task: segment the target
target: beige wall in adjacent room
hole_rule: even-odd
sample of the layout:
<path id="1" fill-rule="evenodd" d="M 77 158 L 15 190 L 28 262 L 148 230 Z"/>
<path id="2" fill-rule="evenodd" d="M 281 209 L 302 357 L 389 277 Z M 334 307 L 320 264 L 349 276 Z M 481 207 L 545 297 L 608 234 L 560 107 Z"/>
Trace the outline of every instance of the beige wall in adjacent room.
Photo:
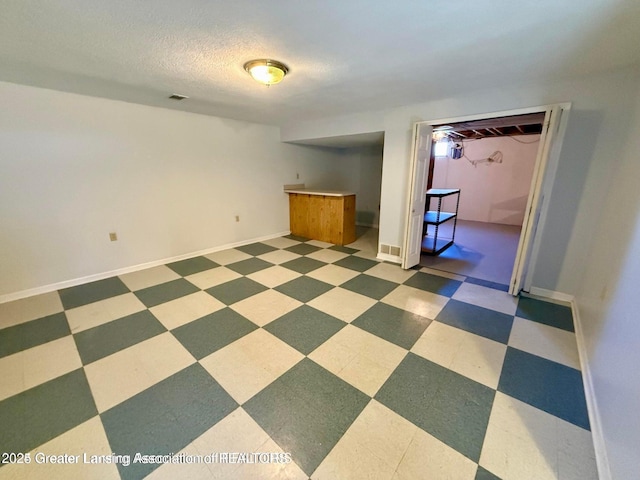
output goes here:
<path id="1" fill-rule="evenodd" d="M 434 171 L 433 188 L 461 188 L 458 219 L 513 225 L 522 225 L 531 183 L 532 176 L 539 144 L 540 135 L 523 136 L 488 138 L 463 141 L 464 153 L 467 158 L 453 159 L 449 157 L 436 157 Z M 502 163 L 481 162 L 474 165 L 470 161 L 486 159 L 497 150 L 502 153 Z"/>

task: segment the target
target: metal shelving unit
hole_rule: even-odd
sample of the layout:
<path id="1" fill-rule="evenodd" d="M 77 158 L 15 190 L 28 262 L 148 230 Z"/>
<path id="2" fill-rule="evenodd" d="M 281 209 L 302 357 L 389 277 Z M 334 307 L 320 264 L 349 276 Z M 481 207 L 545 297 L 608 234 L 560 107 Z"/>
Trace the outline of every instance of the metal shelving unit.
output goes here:
<path id="1" fill-rule="evenodd" d="M 427 204 L 430 208 L 432 199 L 437 200 L 437 209 L 425 212 L 424 218 L 422 252 L 429 255 L 438 255 L 448 248 L 454 243 L 457 218 L 460 196 L 460 189 L 430 189 L 426 192 L 427 198 Z M 446 212 L 442 211 L 442 203 L 444 198 L 452 195 L 457 195 L 455 211 L 451 212 Z M 450 238 L 448 237 L 443 238 L 439 237 L 440 231 L 440 226 L 446 222 L 450 222 L 453 221 L 453 230 Z M 430 225 L 433 227 L 434 233 L 430 236 L 429 229 Z"/>

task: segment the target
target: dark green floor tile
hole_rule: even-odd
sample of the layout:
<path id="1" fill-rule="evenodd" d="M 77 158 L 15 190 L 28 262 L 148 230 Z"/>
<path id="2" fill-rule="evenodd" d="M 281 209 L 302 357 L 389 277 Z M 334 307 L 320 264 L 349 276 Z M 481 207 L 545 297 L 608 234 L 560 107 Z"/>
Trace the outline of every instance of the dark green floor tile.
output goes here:
<path id="1" fill-rule="evenodd" d="M 226 305 L 231 305 L 263 291 L 267 289 L 265 286 L 248 278 L 242 277 L 208 289 L 205 291 Z"/>
<path id="2" fill-rule="evenodd" d="M 200 291 L 195 285 L 194 285 L 186 280 L 181 278 L 133 292 L 138 298 L 148 308 Z"/>
<path id="3" fill-rule="evenodd" d="M 167 264 L 167 266 L 177 273 L 182 276 L 186 276 L 197 273 L 217 267 L 219 265 L 206 257 L 200 256 Z"/>
<path id="4" fill-rule="evenodd" d="M 356 326 L 377 336 L 406 349 L 411 349 L 432 321 L 430 319 L 381 303 L 377 303 L 351 323 Z"/>
<path id="5" fill-rule="evenodd" d="M 131 290 L 117 277 L 112 277 L 106 279 L 60 290 L 59 293 L 61 301 L 65 309 L 69 309 L 77 307 L 123 294 L 127 293 Z"/>
<path id="6" fill-rule="evenodd" d="M 192 355 L 199 360 L 231 343 L 258 328 L 255 324 L 231 309 L 226 308 L 172 330 L 173 334 Z"/>
<path id="7" fill-rule="evenodd" d="M 337 251 L 351 255 L 357 253 L 359 250 L 352 248 L 351 248 L 344 246 L 338 245 L 334 245 L 330 247 L 328 247 L 329 249 Z"/>
<path id="8" fill-rule="evenodd" d="M 508 346 L 506 353 L 498 387 L 499 391 L 589 431 L 590 426 L 581 372 L 575 369 Z"/>
<path id="9" fill-rule="evenodd" d="M 506 344 L 510 335 L 514 317 L 503 313 L 451 299 L 436 317 L 437 321 L 453 326 L 484 337 Z"/>
<path id="10" fill-rule="evenodd" d="M 27 452 L 86 421 L 98 414 L 83 368 L 69 373 L 4 400 L 0 402 L 0 452 Z"/>
<path id="11" fill-rule="evenodd" d="M 299 244 L 291 246 L 286 248 L 287 251 L 301 255 L 307 255 L 322 249 L 321 248 L 313 245 L 311 245 L 304 243 Z"/>
<path id="12" fill-rule="evenodd" d="M 374 299 L 379 300 L 386 296 L 399 285 L 396 283 L 392 282 L 364 274 L 361 274 L 340 285 L 343 288 L 369 297 Z"/>
<path id="13" fill-rule="evenodd" d="M 166 331 L 166 328 L 147 310 L 139 312 L 108 323 L 74 334 L 74 339 L 83 364 L 86 365 L 100 359 Z"/>
<path id="14" fill-rule="evenodd" d="M 298 300 L 304 303 L 308 302 L 334 288 L 334 286 L 321 281 L 304 276 L 302 276 L 276 287 L 275 290 Z"/>
<path id="15" fill-rule="evenodd" d="M 535 299 L 524 297 L 520 297 L 518 303 L 516 316 L 534 321 L 572 332 L 574 332 L 574 327 L 572 313 L 570 307 L 555 304 Z"/>
<path id="16" fill-rule="evenodd" d="M 250 255 L 257 256 L 276 250 L 278 249 L 271 246 L 263 243 L 258 242 L 252 244 L 236 247 L 237 250 L 241 251 Z"/>
<path id="17" fill-rule="evenodd" d="M 478 466 L 477 473 L 476 472 L 475 480 L 502 480 L 497 476 L 480 466 Z"/>
<path id="18" fill-rule="evenodd" d="M 497 290 L 508 292 L 509 290 L 509 285 L 504 284 L 476 278 L 472 277 L 466 277 L 465 283 L 469 283 L 477 285 L 483 286 Z"/>
<path id="19" fill-rule="evenodd" d="M 418 272 L 410 278 L 404 283 L 405 285 L 427 291 L 449 297 L 453 295 L 462 283 L 462 282 L 435 275 L 431 275 L 423 272 Z"/>
<path id="20" fill-rule="evenodd" d="M 310 353 L 341 329 L 346 325 L 346 323 L 327 314 L 306 305 L 300 307 L 284 315 L 265 326 L 264 329 L 268 331 L 306 355 Z"/>
<path id="21" fill-rule="evenodd" d="M 70 330 L 64 312 L 62 312 L 0 330 L 0 358 L 52 341 L 70 334 Z"/>
<path id="22" fill-rule="evenodd" d="M 352 256 L 350 256 L 333 263 L 336 265 L 361 272 L 363 272 L 371 268 L 379 263 L 375 261 L 364 258 Z"/>
<path id="23" fill-rule="evenodd" d="M 237 404 L 211 376 L 198 364 L 194 364 L 124 402 L 103 413 L 101 417 L 112 451 L 120 455 L 131 455 L 132 460 L 137 451 L 143 454 L 165 455 L 178 452 L 237 408 Z M 157 464 L 131 463 L 127 468 L 119 464 L 118 469 L 123 479 L 141 479 L 161 465 Z"/>
<path id="24" fill-rule="evenodd" d="M 400 415 L 472 460 L 478 463 L 493 402 L 495 391 L 441 366 L 413 354 L 409 353 L 381 388 L 374 398 Z"/>
<path id="25" fill-rule="evenodd" d="M 300 362 L 243 405 L 244 410 L 265 430 L 284 451 L 292 453 L 292 458 L 307 475 L 311 475 L 362 411 L 369 401 L 369 397 L 308 359 L 305 358 Z"/>
<path id="26" fill-rule="evenodd" d="M 249 259 L 243 260 L 232 264 L 226 265 L 226 267 L 239 273 L 243 275 L 247 275 L 273 266 L 273 264 L 258 258 L 251 258 Z"/>
<path id="27" fill-rule="evenodd" d="M 328 264 L 314 259 L 306 257 L 302 257 L 284 263 L 279 266 L 281 266 L 300 273 L 305 274 L 322 267 Z"/>

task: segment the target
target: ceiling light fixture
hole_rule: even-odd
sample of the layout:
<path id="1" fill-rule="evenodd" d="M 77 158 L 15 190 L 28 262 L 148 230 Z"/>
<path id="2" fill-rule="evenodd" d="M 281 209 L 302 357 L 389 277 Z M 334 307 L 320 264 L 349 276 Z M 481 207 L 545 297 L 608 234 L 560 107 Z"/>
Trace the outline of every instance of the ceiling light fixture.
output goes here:
<path id="1" fill-rule="evenodd" d="M 288 67 L 279 61 L 268 59 L 255 59 L 244 64 L 244 69 L 258 82 L 268 86 L 279 83 L 289 71 Z"/>

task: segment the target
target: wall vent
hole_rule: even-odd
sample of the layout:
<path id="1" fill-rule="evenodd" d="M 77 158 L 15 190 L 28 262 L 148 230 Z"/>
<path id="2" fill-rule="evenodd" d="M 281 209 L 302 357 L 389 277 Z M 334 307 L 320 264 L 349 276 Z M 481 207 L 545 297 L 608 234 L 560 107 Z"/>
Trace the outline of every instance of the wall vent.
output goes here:
<path id="1" fill-rule="evenodd" d="M 398 246 L 393 246 L 384 244 L 380 244 L 380 253 L 396 256 L 400 256 L 401 250 L 402 249 Z"/>

